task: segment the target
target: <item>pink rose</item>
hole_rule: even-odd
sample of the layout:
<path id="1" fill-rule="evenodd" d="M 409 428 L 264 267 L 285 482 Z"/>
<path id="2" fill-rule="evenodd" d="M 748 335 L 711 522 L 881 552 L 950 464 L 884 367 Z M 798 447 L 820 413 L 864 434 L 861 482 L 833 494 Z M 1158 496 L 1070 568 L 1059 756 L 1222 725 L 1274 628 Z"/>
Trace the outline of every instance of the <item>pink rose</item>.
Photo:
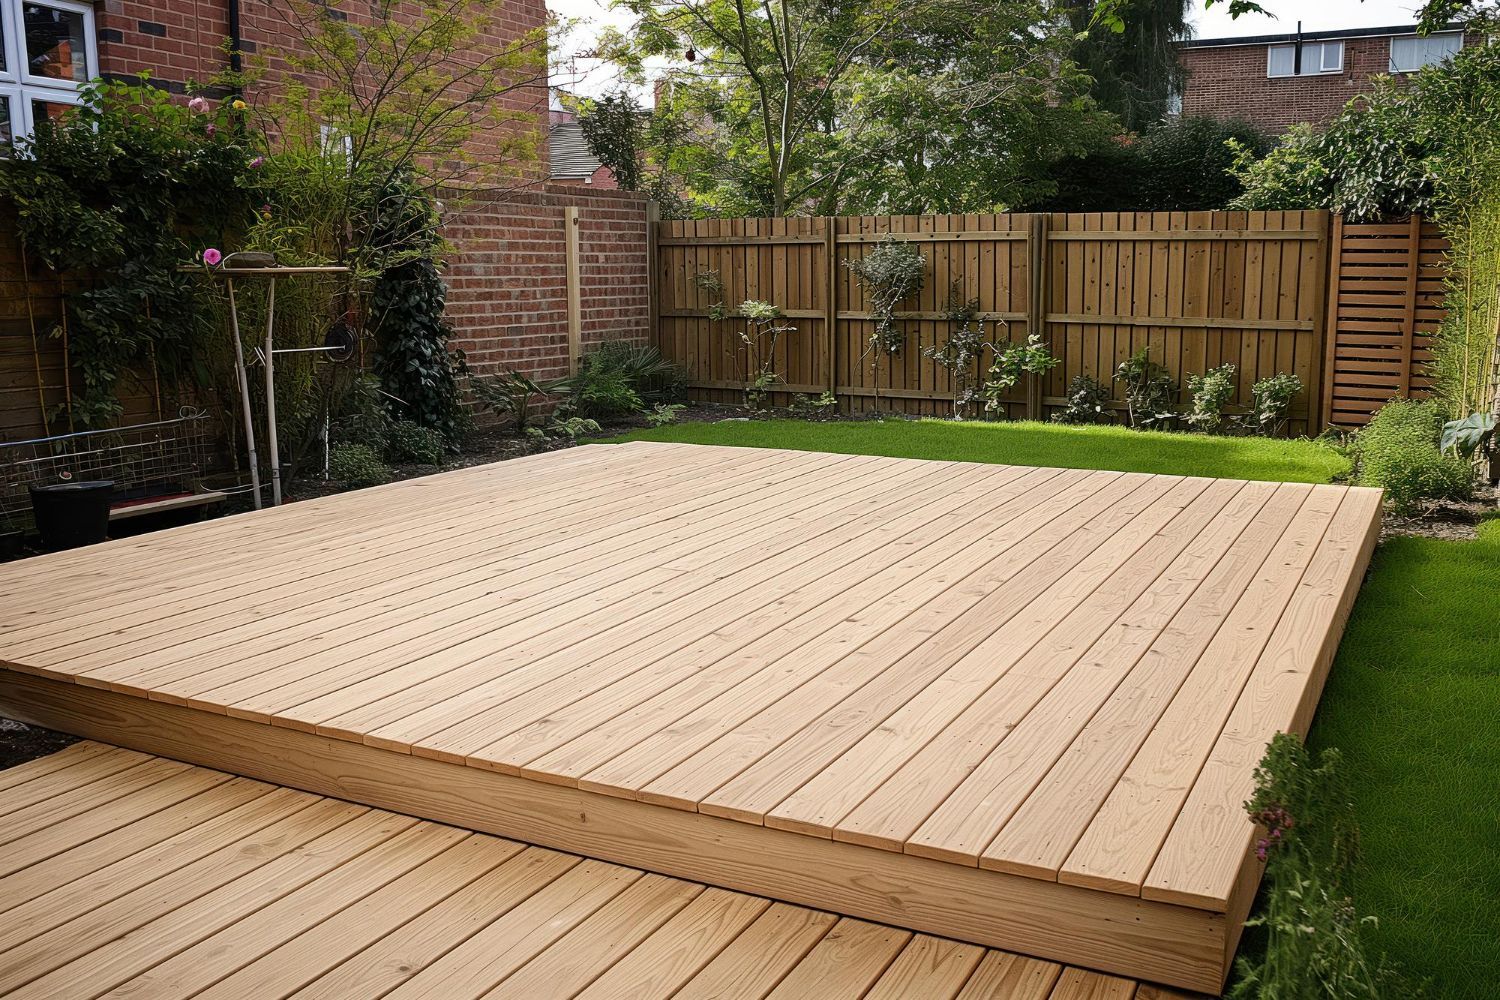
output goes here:
<path id="1" fill-rule="evenodd" d="M 264 163 L 264 157 L 258 155 L 251 159 L 248 164 L 249 168 L 254 169 L 260 168 Z"/>
<path id="2" fill-rule="evenodd" d="M 188 107 L 190 111 L 196 114 L 203 114 L 208 112 L 210 108 L 209 102 L 201 96 L 192 98 L 188 103 Z"/>
<path id="3" fill-rule="evenodd" d="M 216 266 L 222 261 L 222 254 L 218 249 L 212 248 L 206 248 L 202 254 L 202 259 L 205 264 L 209 266 Z"/>

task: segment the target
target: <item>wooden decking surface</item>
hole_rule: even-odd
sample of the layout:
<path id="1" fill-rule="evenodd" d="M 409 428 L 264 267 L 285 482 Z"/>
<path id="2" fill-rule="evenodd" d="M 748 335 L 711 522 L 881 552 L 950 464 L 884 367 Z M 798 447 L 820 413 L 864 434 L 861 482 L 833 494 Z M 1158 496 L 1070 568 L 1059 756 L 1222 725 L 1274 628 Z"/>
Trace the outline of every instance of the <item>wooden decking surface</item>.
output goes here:
<path id="1" fill-rule="evenodd" d="M 648 873 L 237 777 L 87 741 L 0 774 L 0 991 L 6 997 L 306 998 L 589 998 L 750 998 L 980 1000 L 1167 1000 L 1181 995 L 1121 979 Z"/>
<path id="2" fill-rule="evenodd" d="M 1379 524 L 1379 492 L 1351 488 L 640 443 L 584 448 L 455 472 L 0 567 L 0 662 L 15 670 L 422 756 L 854 844 L 1223 912 L 1239 891 L 1253 830 L 1240 809 L 1264 744 L 1276 730 L 1305 730 Z"/>

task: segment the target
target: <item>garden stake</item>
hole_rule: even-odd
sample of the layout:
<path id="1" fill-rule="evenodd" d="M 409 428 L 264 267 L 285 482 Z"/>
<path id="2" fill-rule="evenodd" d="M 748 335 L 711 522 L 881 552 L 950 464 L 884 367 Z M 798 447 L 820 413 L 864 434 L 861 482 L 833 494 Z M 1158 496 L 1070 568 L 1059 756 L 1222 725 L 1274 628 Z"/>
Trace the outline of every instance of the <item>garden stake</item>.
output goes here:
<path id="1" fill-rule="evenodd" d="M 23 280 L 30 331 L 42 432 L 44 436 L 48 433 L 48 418 L 34 311 L 26 249 L 23 244 L 20 255 L 23 268 Z"/>
<path id="2" fill-rule="evenodd" d="M 247 371 L 245 365 L 234 290 L 234 278 L 228 277 L 226 282 L 230 311 L 232 334 L 236 366 L 236 374 L 241 396 L 242 412 L 250 473 L 254 508 L 258 510 L 262 508 L 262 497 Z"/>

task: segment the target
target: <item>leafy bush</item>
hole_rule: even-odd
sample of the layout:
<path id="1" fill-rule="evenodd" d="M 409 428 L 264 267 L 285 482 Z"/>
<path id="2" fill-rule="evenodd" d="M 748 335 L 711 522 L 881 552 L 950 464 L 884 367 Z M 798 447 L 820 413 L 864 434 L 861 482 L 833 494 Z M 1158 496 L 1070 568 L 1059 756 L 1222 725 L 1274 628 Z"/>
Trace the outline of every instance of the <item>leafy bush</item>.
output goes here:
<path id="1" fill-rule="evenodd" d="M 682 398 L 685 375 L 680 366 L 664 358 L 656 347 L 620 340 L 604 342 L 580 359 L 578 373 L 551 384 L 551 391 L 565 395 L 563 407 L 568 413 L 594 419 L 601 419 L 635 413 L 660 403 L 672 403 Z"/>
<path id="2" fill-rule="evenodd" d="M 1172 405 L 1172 398 L 1176 391 L 1176 384 L 1169 370 L 1150 358 L 1151 345 L 1146 344 L 1117 367 L 1115 379 L 1125 384 L 1129 418 L 1132 426 L 1162 429 L 1177 417 Z"/>
<path id="3" fill-rule="evenodd" d="M 384 455 L 390 462 L 435 465 L 442 465 L 447 449 L 447 442 L 443 434 L 434 428 L 426 427 L 407 420 L 391 421 L 387 429 Z"/>
<path id="4" fill-rule="evenodd" d="M 1187 422 L 1197 429 L 1206 433 L 1215 433 L 1222 429 L 1225 421 L 1224 409 L 1232 400 L 1236 390 L 1236 365 L 1227 363 L 1200 375 L 1188 375 L 1188 387 L 1193 395 L 1192 410 L 1186 418 Z"/>
<path id="5" fill-rule="evenodd" d="M 1392 967 L 1368 955 L 1362 933 L 1372 917 L 1360 918 L 1351 900 L 1345 876 L 1355 858 L 1358 837 L 1350 797 L 1339 772 L 1339 751 L 1327 748 L 1315 760 L 1296 737 L 1280 732 L 1272 740 L 1255 774 L 1256 791 L 1244 808 L 1263 834 L 1256 843 L 1256 854 L 1266 862 L 1263 910 L 1246 925 L 1265 929 L 1264 953 L 1240 958 L 1237 967 L 1238 981 L 1226 996 L 1231 1000 L 1370 1000 L 1417 996 Z"/>
<path id="6" fill-rule="evenodd" d="M 351 444 L 332 448 L 329 459 L 329 478 L 353 489 L 377 485 L 387 482 L 391 476 L 391 470 L 382 460 L 379 454 L 367 445 Z"/>
<path id="7" fill-rule="evenodd" d="M 1063 424 L 1084 425 L 1108 422 L 1107 405 L 1112 397 L 1110 387 L 1087 375 L 1081 374 L 1070 379 L 1067 392 L 1067 403 L 1063 409 L 1052 416 L 1052 421 Z"/>
<path id="8" fill-rule="evenodd" d="M 1003 411 L 1004 396 L 1027 375 L 1044 375 L 1061 362 L 1042 340 L 1040 334 L 1032 333 L 1024 344 L 1009 343 L 997 349 L 980 392 L 985 402 L 985 411 L 992 413 Z"/>
<path id="9" fill-rule="evenodd" d="M 1257 381 L 1252 388 L 1251 414 L 1246 418 L 1247 425 L 1253 430 L 1265 436 L 1275 436 L 1288 418 L 1291 404 L 1302 389 L 1301 381 L 1295 374 L 1280 373 Z"/>
<path id="10" fill-rule="evenodd" d="M 660 427 L 677 422 L 678 414 L 685 408 L 685 404 L 675 403 L 656 403 L 652 410 L 646 413 L 645 417 L 649 425 L 653 427 Z"/>
<path id="11" fill-rule="evenodd" d="M 481 406 L 501 416 L 508 417 L 513 421 L 513 431 L 518 435 L 528 432 L 532 407 L 559 391 L 559 382 L 539 382 L 520 372 L 511 370 L 492 376 L 471 379 L 470 387 L 476 399 Z"/>
<path id="12" fill-rule="evenodd" d="M 838 410 L 838 399 L 833 392 L 826 390 L 815 397 L 807 394 L 797 394 L 791 406 L 792 413 L 806 420 L 815 422 L 827 420 L 836 415 Z"/>
<path id="13" fill-rule="evenodd" d="M 1114 144 L 1084 156 L 1062 160 L 1053 171 L 1058 191 L 1037 206 L 1052 211 L 1181 211 L 1222 209 L 1243 192 L 1242 180 L 1230 169 L 1269 152 L 1273 142 L 1255 126 L 1245 121 L 1184 116 L 1157 123 L 1139 136 L 1121 136 Z"/>
<path id="14" fill-rule="evenodd" d="M 858 282 L 866 291 L 875 320 L 875 328 L 870 341 L 871 349 L 878 348 L 888 354 L 899 353 L 905 338 L 895 320 L 896 305 L 920 292 L 925 282 L 926 261 L 919 249 L 911 242 L 888 236 L 862 258 L 845 260 L 845 265 L 855 276 Z"/>
<path id="15" fill-rule="evenodd" d="M 1411 514 L 1428 502 L 1467 499 L 1472 493 L 1474 471 L 1467 461 L 1441 453 L 1439 443 L 1444 423 L 1442 410 L 1433 402 L 1396 399 L 1381 408 L 1355 437 L 1352 448 L 1356 464 L 1356 480 L 1362 485 L 1384 488 L 1387 500 L 1398 514 Z"/>

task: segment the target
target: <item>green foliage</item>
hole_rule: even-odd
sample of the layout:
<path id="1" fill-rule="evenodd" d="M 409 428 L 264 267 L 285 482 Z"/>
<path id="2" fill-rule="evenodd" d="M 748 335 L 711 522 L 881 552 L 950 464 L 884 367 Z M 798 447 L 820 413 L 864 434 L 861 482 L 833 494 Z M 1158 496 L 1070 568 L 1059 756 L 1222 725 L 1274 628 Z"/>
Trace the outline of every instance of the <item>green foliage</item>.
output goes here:
<path id="1" fill-rule="evenodd" d="M 453 332 L 445 317 L 446 288 L 439 275 L 437 256 L 441 251 L 435 205 L 407 170 L 391 176 L 375 215 L 377 223 L 376 242 L 407 258 L 382 271 L 375 281 L 370 301 L 371 320 L 378 348 L 373 367 L 382 382 L 392 413 L 438 433 L 454 451 L 469 427 L 458 380 L 467 371 L 463 354 L 449 350 Z"/>
<path id="2" fill-rule="evenodd" d="M 735 332 L 740 344 L 734 355 L 746 385 L 745 397 L 747 406 L 757 410 L 764 405 L 774 386 L 784 381 L 780 373 L 775 370 L 777 346 L 783 336 L 796 332 L 796 327 L 784 323 L 780 308 L 771 303 L 757 300 L 745 300 L 737 312 L 744 320 L 744 326 Z"/>
<path id="3" fill-rule="evenodd" d="M 659 427 L 676 422 L 680 413 L 686 408 L 684 403 L 656 403 L 651 410 L 646 412 L 645 419 L 650 427 Z"/>
<path id="4" fill-rule="evenodd" d="M 1237 966 L 1238 981 L 1228 994 L 1229 1000 L 1298 1000 L 1303 997 L 1336 1000 L 1378 1000 L 1393 996 L 1417 996 L 1384 961 L 1370 956 L 1363 936 L 1373 918 L 1360 918 L 1349 895 L 1347 873 L 1357 856 L 1357 831 L 1350 796 L 1340 771 L 1341 757 L 1335 749 L 1325 749 L 1314 759 L 1295 736 L 1277 733 L 1255 772 L 1256 792 L 1244 808 L 1262 833 L 1255 850 L 1266 863 L 1263 909 L 1247 926 L 1264 928 L 1266 943 L 1262 956 L 1241 959 Z"/>
<path id="5" fill-rule="evenodd" d="M 984 352 L 997 350 L 996 345 L 984 339 L 983 321 L 978 319 L 979 303 L 977 299 L 967 299 L 962 295 L 961 283 L 956 281 L 950 290 L 946 313 L 950 326 L 949 334 L 942 346 L 923 349 L 923 356 L 946 370 L 953 396 L 953 415 L 955 419 L 964 419 L 979 400 L 979 371 Z"/>
<path id="6" fill-rule="evenodd" d="M 1057 191 L 1037 203 L 1040 208 L 1056 211 L 1183 211 L 1224 209 L 1244 190 L 1239 174 L 1271 149 L 1272 141 L 1249 122 L 1183 115 L 1151 125 L 1139 136 L 1123 136 L 1082 156 L 1065 159 L 1054 167 Z"/>
<path id="7" fill-rule="evenodd" d="M 1127 131 L 1137 131 L 1168 117 L 1173 93 L 1180 91 L 1185 76 L 1177 56 L 1178 39 L 1189 36 L 1188 12 L 1194 0 L 1124 0 L 1119 12 L 1123 30 L 1116 32 L 1095 24 L 1096 0 L 1070 0 L 1064 5 L 1071 29 L 1079 35 L 1072 56 L 1093 79 L 1091 94 L 1099 105 L 1115 114 Z"/>
<path id="8" fill-rule="evenodd" d="M 1233 400 L 1236 389 L 1236 366 L 1231 363 L 1227 363 L 1200 375 L 1190 374 L 1187 379 L 1189 390 L 1192 394 L 1192 409 L 1185 419 L 1194 428 L 1205 433 L 1218 433 L 1225 424 L 1224 408 Z"/>
<path id="9" fill-rule="evenodd" d="M 845 264 L 865 291 L 875 320 L 875 327 L 870 342 L 871 350 L 878 349 L 889 355 L 897 354 L 903 346 L 904 332 L 896 325 L 895 310 L 901 302 L 917 294 L 925 284 L 926 261 L 919 249 L 911 242 L 888 236 L 861 258 L 846 259 Z"/>
<path id="10" fill-rule="evenodd" d="M 512 421 L 513 432 L 518 435 L 528 433 L 532 428 L 530 421 L 533 409 L 545 400 L 562 391 L 559 380 L 540 382 L 518 371 L 510 370 L 493 376 L 471 378 L 469 385 L 474 397 L 481 407 Z"/>
<path id="11" fill-rule="evenodd" d="M 1151 344 L 1143 346 L 1117 367 L 1114 378 L 1125 384 L 1130 426 L 1162 429 L 1169 425 L 1177 416 L 1172 404 L 1176 389 L 1175 379 L 1167 368 L 1151 359 Z"/>
<path id="12" fill-rule="evenodd" d="M 1425 505 L 1436 501 L 1465 499 L 1472 494 L 1473 470 L 1467 461 L 1443 454 L 1439 447 L 1444 421 L 1441 409 L 1431 401 L 1413 401 L 1398 399 L 1386 404 L 1354 438 L 1352 450 L 1356 463 L 1357 481 L 1362 485 L 1383 488 L 1394 511 L 1403 516 L 1417 512 Z"/>
<path id="13" fill-rule="evenodd" d="M 1254 431 L 1266 436 L 1275 436 L 1285 424 L 1289 416 L 1291 404 L 1302 390 L 1300 378 L 1290 373 L 1280 373 L 1257 381 L 1252 387 L 1251 411 L 1246 420 L 1247 425 Z"/>
<path id="14" fill-rule="evenodd" d="M 436 430 L 407 420 L 395 420 L 390 423 L 386 433 L 386 441 L 383 452 L 386 459 L 395 463 L 437 465 L 443 464 L 448 445 L 444 436 Z"/>
<path id="15" fill-rule="evenodd" d="M 69 354 L 78 375 L 69 414 L 72 426 L 108 427 L 120 415 L 119 382 L 129 371 L 157 371 L 169 389 L 212 381 L 196 342 L 212 333 L 216 313 L 206 283 L 177 269 L 204 248 L 221 246 L 230 230 L 244 220 L 245 200 L 238 184 L 250 158 L 241 138 L 239 113 L 226 105 L 195 104 L 193 109 L 173 101 L 166 92 L 146 85 L 95 82 L 82 88 L 82 104 L 59 120 L 39 119 L 34 136 L 19 141 L 16 155 L 0 163 L 0 192 L 15 205 L 19 235 L 25 247 L 65 278 L 88 273 L 91 287 L 67 292 Z"/>
<path id="16" fill-rule="evenodd" d="M 563 418 L 553 418 L 543 427 L 530 426 L 526 428 L 526 434 L 536 439 L 559 439 L 564 438 L 575 441 L 580 438 L 598 434 L 601 430 L 600 424 L 594 420 L 577 416 Z"/>
<path id="17" fill-rule="evenodd" d="M 1109 386 L 1085 374 L 1078 374 L 1069 381 L 1066 404 L 1063 409 L 1052 415 L 1052 421 L 1060 424 L 1083 425 L 1109 422 L 1108 404 L 1112 397 Z"/>
<path id="18" fill-rule="evenodd" d="M 803 419 L 816 422 L 830 419 L 838 413 L 838 399 L 832 391 L 825 390 L 816 397 L 805 394 L 797 394 L 791 407 L 793 413 Z"/>
<path id="19" fill-rule="evenodd" d="M 628 91 L 622 89 L 586 104 L 578 121 L 590 152 L 612 173 L 619 187 L 624 190 L 637 191 L 641 189 L 643 147 L 645 139 L 643 124 L 650 116 Z"/>
<path id="20" fill-rule="evenodd" d="M 639 412 L 647 407 L 680 400 L 686 376 L 681 366 L 664 358 L 656 346 L 623 340 L 603 341 L 593 350 L 582 356 L 577 374 L 554 383 L 552 390 L 565 396 L 563 407 L 569 413 L 601 419 Z"/>
<path id="21" fill-rule="evenodd" d="M 382 484 L 390 480 L 391 471 L 374 449 L 364 444 L 349 444 L 331 448 L 329 459 L 329 479 L 351 488 L 360 488 Z"/>
<path id="22" fill-rule="evenodd" d="M 1026 375 L 1041 376 L 1062 362 L 1052 354 L 1039 333 L 1032 333 L 1024 344 L 1008 343 L 996 350 L 981 390 L 985 411 L 992 414 L 1004 414 L 1005 397 Z"/>
<path id="23" fill-rule="evenodd" d="M 1440 450 L 1446 453 L 1450 452 L 1462 458 L 1470 459 L 1490 447 L 1496 438 L 1497 419 L 1494 413 L 1476 413 L 1459 420 L 1449 421 L 1443 425 L 1440 442 Z"/>

